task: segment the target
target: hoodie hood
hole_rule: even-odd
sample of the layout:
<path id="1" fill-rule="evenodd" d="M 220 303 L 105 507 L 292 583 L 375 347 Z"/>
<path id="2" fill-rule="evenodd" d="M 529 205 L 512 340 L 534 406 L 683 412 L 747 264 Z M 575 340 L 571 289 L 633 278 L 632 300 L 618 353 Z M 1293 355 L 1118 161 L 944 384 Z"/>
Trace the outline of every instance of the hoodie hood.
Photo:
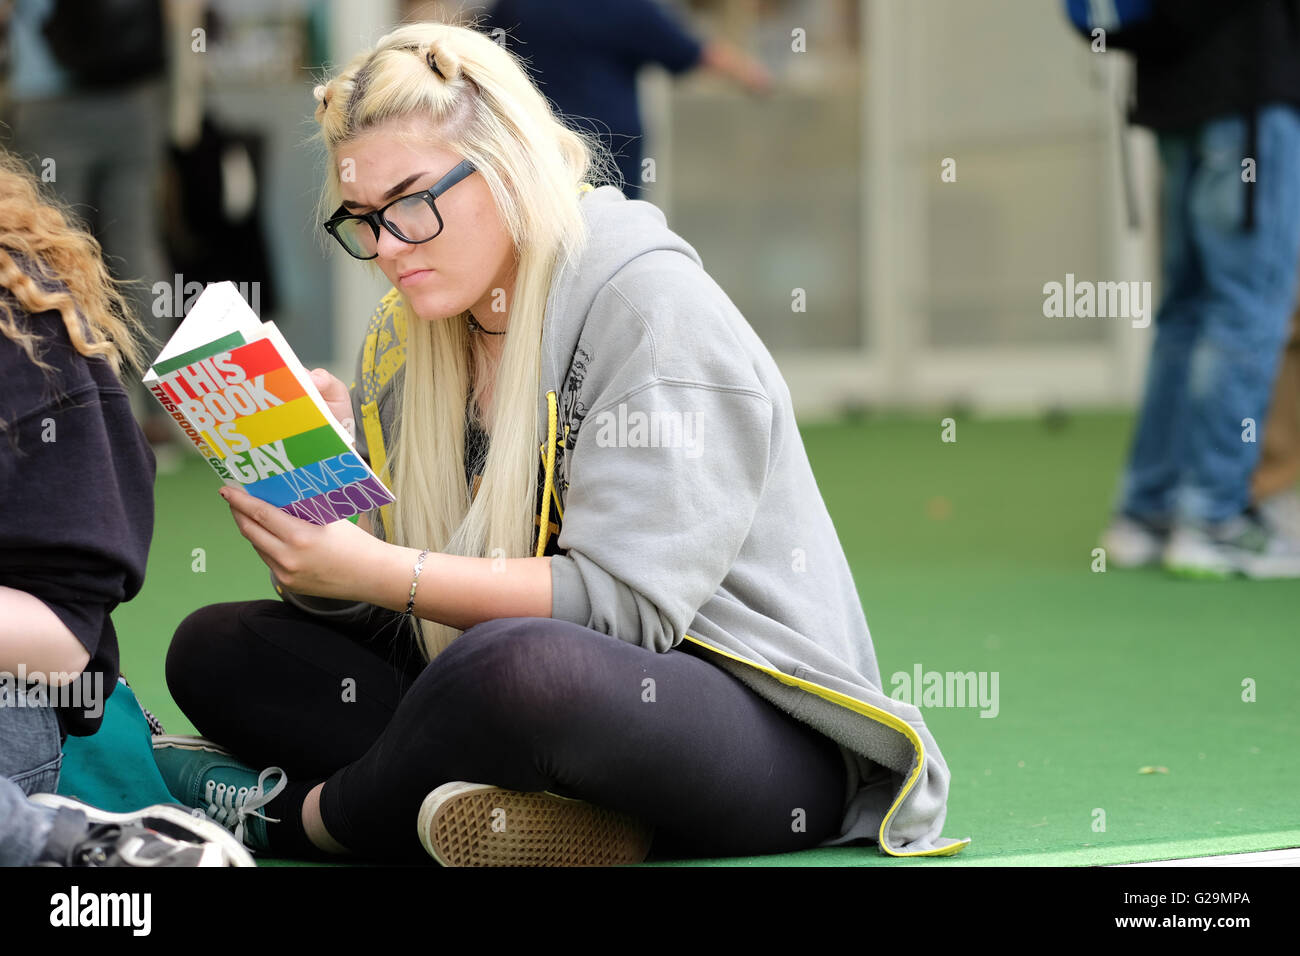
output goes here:
<path id="1" fill-rule="evenodd" d="M 540 442 L 546 441 L 547 415 L 546 391 L 559 391 L 584 329 L 597 294 L 626 266 L 647 253 L 662 251 L 674 252 L 687 257 L 697 266 L 702 267 L 702 260 L 694 248 L 668 227 L 664 213 L 648 201 L 630 199 L 616 187 L 607 185 L 584 192 L 579 204 L 588 228 L 588 241 L 576 262 L 557 267 L 548 298 L 543 329 L 542 370 L 539 402 Z"/>

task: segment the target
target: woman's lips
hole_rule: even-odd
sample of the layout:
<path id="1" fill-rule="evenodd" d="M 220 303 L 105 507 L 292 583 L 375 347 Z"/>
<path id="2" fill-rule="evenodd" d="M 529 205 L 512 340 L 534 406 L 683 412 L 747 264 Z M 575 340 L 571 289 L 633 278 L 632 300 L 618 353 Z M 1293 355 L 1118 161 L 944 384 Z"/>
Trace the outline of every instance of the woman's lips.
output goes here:
<path id="1" fill-rule="evenodd" d="M 416 284 L 426 279 L 433 274 L 435 270 L 429 269 L 422 269 L 420 270 L 414 270 L 400 274 L 398 278 L 399 284 L 405 285 Z"/>

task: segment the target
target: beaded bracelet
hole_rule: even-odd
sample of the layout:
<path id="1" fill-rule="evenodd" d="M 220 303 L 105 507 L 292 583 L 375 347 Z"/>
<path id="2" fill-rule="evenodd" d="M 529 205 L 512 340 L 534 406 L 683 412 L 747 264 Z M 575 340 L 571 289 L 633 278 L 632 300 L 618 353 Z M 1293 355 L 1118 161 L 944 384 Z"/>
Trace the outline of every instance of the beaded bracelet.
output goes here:
<path id="1" fill-rule="evenodd" d="M 408 603 L 405 609 L 404 613 L 409 615 L 413 612 L 417 583 L 425 560 L 431 549 L 426 548 L 420 554 L 414 566 L 414 575 L 411 586 L 409 596 Z"/>

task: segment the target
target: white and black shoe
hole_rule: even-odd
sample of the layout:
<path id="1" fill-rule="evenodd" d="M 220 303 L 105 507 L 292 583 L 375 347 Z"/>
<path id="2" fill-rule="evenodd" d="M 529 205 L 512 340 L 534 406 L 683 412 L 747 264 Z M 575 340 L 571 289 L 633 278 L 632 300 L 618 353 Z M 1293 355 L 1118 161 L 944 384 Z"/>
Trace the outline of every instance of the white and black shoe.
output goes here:
<path id="1" fill-rule="evenodd" d="M 70 797 L 42 792 L 29 798 L 32 803 L 57 810 L 44 850 L 35 865 L 79 867 L 143 867 L 164 866 L 197 867 L 255 866 L 252 856 L 227 830 L 202 816 L 195 816 L 180 807 L 159 805 L 128 813 L 114 813 L 102 810 Z"/>
<path id="2" fill-rule="evenodd" d="M 1172 572 L 1187 577 L 1225 578 L 1240 575 L 1256 579 L 1300 578 L 1300 543 L 1266 521 L 1251 507 L 1239 516 L 1212 525 L 1182 524 L 1175 528 L 1163 557 L 1165 567 Z"/>

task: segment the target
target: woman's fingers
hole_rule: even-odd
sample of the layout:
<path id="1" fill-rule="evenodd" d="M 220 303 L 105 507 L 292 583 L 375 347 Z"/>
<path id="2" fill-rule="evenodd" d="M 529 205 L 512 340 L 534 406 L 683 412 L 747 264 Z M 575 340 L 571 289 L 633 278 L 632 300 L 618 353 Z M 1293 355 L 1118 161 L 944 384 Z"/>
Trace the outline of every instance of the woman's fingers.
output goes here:
<path id="1" fill-rule="evenodd" d="M 288 514 L 238 488 L 226 487 L 220 492 L 230 506 L 238 528 L 271 569 L 291 574 L 298 563 L 296 556 L 306 543 L 300 539 L 303 528 L 314 529 L 309 523 Z"/>
<path id="2" fill-rule="evenodd" d="M 227 486 L 220 492 L 234 510 L 255 522 L 280 540 L 291 545 L 300 545 L 299 539 L 304 530 L 315 527 L 308 522 L 288 514 L 272 505 L 249 494 L 241 488 Z"/>
<path id="3" fill-rule="evenodd" d="M 283 543 L 271 532 L 231 502 L 231 511 L 239 531 L 253 546 L 266 563 L 281 566 Z"/>
<path id="4" fill-rule="evenodd" d="M 240 533 L 246 538 L 284 586 L 296 591 L 324 596 L 345 596 L 357 582 L 355 562 L 359 548 L 378 544 L 377 539 L 346 521 L 339 521 L 327 526 L 318 526 L 291 515 L 233 485 L 221 489 L 222 497 L 228 502 Z"/>

